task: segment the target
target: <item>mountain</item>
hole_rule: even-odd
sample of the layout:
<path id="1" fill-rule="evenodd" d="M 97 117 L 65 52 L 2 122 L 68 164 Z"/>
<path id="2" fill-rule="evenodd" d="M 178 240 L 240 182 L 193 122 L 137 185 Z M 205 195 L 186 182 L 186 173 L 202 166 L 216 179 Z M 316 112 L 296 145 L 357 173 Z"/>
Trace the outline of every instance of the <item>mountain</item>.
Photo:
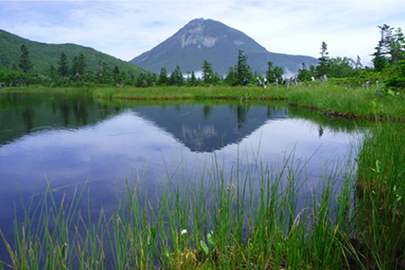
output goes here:
<path id="1" fill-rule="evenodd" d="M 285 74 L 291 73 L 296 73 L 304 62 L 307 67 L 318 64 L 318 60 L 313 57 L 298 55 L 292 55 L 270 52 L 241 31 L 231 28 L 220 22 L 209 19 L 194 19 L 187 24 L 172 36 L 149 51 L 142 54 L 136 57 L 129 62 L 133 64 L 158 74 L 163 66 L 169 72 L 173 71 L 178 65 L 183 73 L 194 71 L 196 72 L 202 69 L 203 61 L 206 60 L 212 64 L 213 68 L 218 74 L 223 75 L 229 71 L 229 67 L 234 67 L 236 64 L 239 50 L 243 50 L 244 54 L 248 56 L 248 63 L 252 69 L 252 72 L 256 71 L 260 74 L 266 74 L 268 61 L 272 61 L 274 66 L 278 66 L 284 69 Z"/>
<path id="2" fill-rule="evenodd" d="M 11 66 L 14 64 L 18 66 L 21 54 L 21 46 L 25 45 L 29 51 L 31 60 L 34 64 L 35 71 L 39 73 L 45 73 L 50 67 L 52 65 L 57 68 L 61 53 L 64 51 L 70 64 L 75 56 L 79 56 L 82 52 L 85 57 L 87 64 L 87 70 L 96 71 L 100 60 L 104 62 L 112 69 L 117 65 L 121 72 L 131 72 L 136 76 L 143 72 L 143 73 L 147 73 L 148 71 L 124 61 L 103 53 L 91 48 L 72 44 L 49 44 L 32 41 L 20 37 L 0 29 L 0 67 L 6 67 Z"/>

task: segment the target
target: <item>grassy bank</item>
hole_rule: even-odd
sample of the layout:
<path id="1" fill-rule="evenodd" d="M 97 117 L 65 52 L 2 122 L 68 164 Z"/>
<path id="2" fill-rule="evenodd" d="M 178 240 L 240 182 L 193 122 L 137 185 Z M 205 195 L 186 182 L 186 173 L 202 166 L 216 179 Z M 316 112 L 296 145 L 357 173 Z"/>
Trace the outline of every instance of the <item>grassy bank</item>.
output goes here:
<path id="1" fill-rule="evenodd" d="M 389 121 L 377 123 L 369 136 L 367 137 L 357 158 L 358 162 L 357 179 L 355 192 L 357 200 L 355 201 L 357 214 L 356 218 L 357 230 L 356 237 L 356 243 L 364 247 L 363 254 L 378 269 L 404 269 L 405 265 L 405 207 L 404 203 L 405 195 L 405 127 L 403 123 L 396 123 Z"/>
<path id="2" fill-rule="evenodd" d="M 269 87 L 265 89 L 261 87 L 193 87 L 181 88 L 177 87 L 135 88 L 127 88 L 95 89 L 94 96 L 101 98 L 107 98 L 149 100 L 187 100 L 210 99 L 233 99 L 242 101 L 257 100 L 285 100 L 289 105 L 301 106 L 319 110 L 328 115 L 349 118 L 363 118 L 367 119 L 384 118 L 405 118 L 405 112 L 404 106 L 405 102 L 404 96 L 390 91 L 386 92 L 377 87 L 349 87 L 341 86 L 325 83 L 313 83 L 305 86 L 296 87 L 292 86 L 288 88 L 282 87 Z"/>
<path id="3" fill-rule="evenodd" d="M 252 87 L 236 87 L 222 86 L 220 87 L 214 86 L 212 87 L 163 87 L 141 88 L 120 88 L 98 89 L 93 92 L 96 97 L 105 98 L 135 99 L 140 100 L 190 100 L 213 99 L 246 100 L 275 99 L 284 99 L 285 94 L 282 88 L 274 88 L 272 92 L 267 89 Z"/>

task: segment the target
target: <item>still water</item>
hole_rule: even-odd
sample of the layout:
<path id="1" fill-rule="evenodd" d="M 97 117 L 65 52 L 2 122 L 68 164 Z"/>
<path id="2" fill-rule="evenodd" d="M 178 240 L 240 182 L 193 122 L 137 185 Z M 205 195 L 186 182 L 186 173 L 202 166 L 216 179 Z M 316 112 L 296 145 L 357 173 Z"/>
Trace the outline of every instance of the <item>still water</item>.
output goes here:
<path id="1" fill-rule="evenodd" d="M 304 164 L 309 186 L 316 187 L 325 164 L 352 159 L 351 153 L 356 150 L 360 132 L 357 124 L 349 121 L 325 119 L 316 112 L 289 107 L 279 102 L 252 103 L 207 101 L 203 102 L 161 102 L 102 100 L 94 99 L 91 92 L 45 92 L 40 93 L 0 93 L 0 228 L 7 235 L 12 235 L 12 221 L 15 215 L 22 215 L 21 204 L 26 204 L 29 199 L 43 193 L 48 185 L 55 191 L 56 196 L 71 195 L 77 187 L 90 189 L 90 206 L 96 217 L 102 204 L 107 213 L 114 211 L 118 200 L 123 195 L 127 180 L 141 179 L 145 189 L 155 191 L 171 177 L 180 182 L 188 180 L 190 174 L 198 173 L 199 168 L 209 165 L 214 155 L 229 175 L 238 166 L 242 171 L 262 161 L 275 167 L 288 157 L 296 164 Z M 81 207 L 87 208 L 87 200 Z"/>

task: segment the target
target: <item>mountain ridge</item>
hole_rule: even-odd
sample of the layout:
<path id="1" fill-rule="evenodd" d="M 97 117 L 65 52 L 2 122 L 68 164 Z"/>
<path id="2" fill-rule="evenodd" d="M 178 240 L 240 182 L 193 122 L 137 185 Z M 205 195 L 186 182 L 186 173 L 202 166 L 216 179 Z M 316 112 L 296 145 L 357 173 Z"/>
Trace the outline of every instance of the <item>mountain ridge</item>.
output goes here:
<path id="1" fill-rule="evenodd" d="M 148 71 L 112 56 L 96 50 L 92 48 L 74 44 L 73 43 L 57 44 L 51 44 L 34 41 L 29 40 L 0 29 L 0 47 L 2 48 L 0 51 L 0 67 L 10 67 L 14 64 L 18 66 L 21 53 L 21 46 L 25 45 L 29 51 L 31 60 L 34 64 L 34 69 L 45 74 L 52 64 L 56 68 L 62 52 L 66 54 L 70 64 L 74 57 L 82 53 L 85 55 L 87 64 L 87 69 L 95 72 L 96 71 L 100 61 L 107 63 L 111 71 L 116 65 L 122 72 L 131 71 L 136 76 L 142 73 L 148 73 Z"/>
<path id="2" fill-rule="evenodd" d="M 212 64 L 213 68 L 218 74 L 223 75 L 227 73 L 230 67 L 234 67 L 236 63 L 239 50 L 243 50 L 244 54 L 248 56 L 248 63 L 251 67 L 253 72 L 256 71 L 260 74 L 266 74 L 268 61 L 272 61 L 275 66 L 279 66 L 283 68 L 285 72 L 296 72 L 304 62 L 308 66 L 317 64 L 318 60 L 313 57 L 301 55 L 290 55 L 286 54 L 269 52 L 262 46 L 241 31 L 230 27 L 220 22 L 210 19 L 199 18 L 192 20 L 167 39 L 150 50 L 145 52 L 129 61 L 130 63 L 159 74 L 161 68 L 165 67 L 169 72 L 174 70 L 177 65 L 181 68 L 182 72 L 200 71 L 204 60 L 208 60 Z"/>

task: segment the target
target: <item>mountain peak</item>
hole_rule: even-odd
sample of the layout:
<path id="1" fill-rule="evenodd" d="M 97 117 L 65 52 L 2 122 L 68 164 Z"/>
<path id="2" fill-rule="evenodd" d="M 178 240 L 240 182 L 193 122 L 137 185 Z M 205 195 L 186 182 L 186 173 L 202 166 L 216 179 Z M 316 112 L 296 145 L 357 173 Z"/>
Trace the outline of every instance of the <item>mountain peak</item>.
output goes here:
<path id="1" fill-rule="evenodd" d="M 239 50 L 243 50 L 248 57 L 248 63 L 251 67 L 252 71 L 256 71 L 263 75 L 266 71 L 268 61 L 272 61 L 275 66 L 279 66 L 292 72 L 296 72 L 304 62 L 307 66 L 318 63 L 316 58 L 305 56 L 294 56 L 269 52 L 251 38 L 242 32 L 217 21 L 210 19 L 198 18 L 192 20 L 180 29 L 172 36 L 149 51 L 144 53 L 129 62 L 158 74 L 163 66 L 169 72 L 173 71 L 178 65 L 183 72 L 200 71 L 204 60 L 208 60 L 213 65 L 213 69 L 220 75 L 224 75 L 236 64 Z"/>
<path id="2" fill-rule="evenodd" d="M 198 19 L 195 19 L 191 21 L 181 29 L 178 33 L 178 35 L 181 41 L 181 47 L 183 48 L 187 46 L 191 46 L 194 45 L 200 48 L 204 46 L 209 48 L 214 46 L 219 37 L 215 36 L 213 32 L 209 30 L 209 24 L 213 20 L 205 20 L 202 18 Z"/>

